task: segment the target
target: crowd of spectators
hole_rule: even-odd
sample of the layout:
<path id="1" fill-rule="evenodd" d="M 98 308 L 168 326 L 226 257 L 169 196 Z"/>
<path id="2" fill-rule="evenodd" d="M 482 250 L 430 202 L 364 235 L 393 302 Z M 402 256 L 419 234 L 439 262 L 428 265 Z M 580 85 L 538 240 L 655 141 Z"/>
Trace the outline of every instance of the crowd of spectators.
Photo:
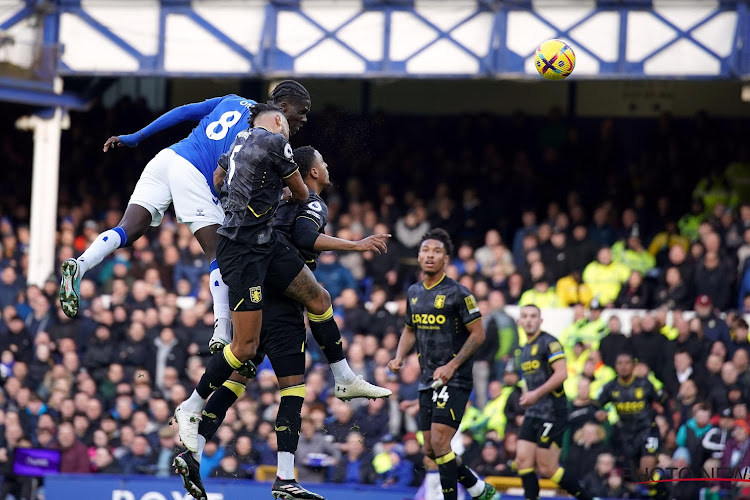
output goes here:
<path id="1" fill-rule="evenodd" d="M 418 278 L 417 249 L 422 234 L 430 227 L 443 227 L 453 235 L 457 250 L 447 273 L 475 293 L 489 334 L 474 363 L 475 389 L 463 422 L 460 443 L 465 461 L 483 475 L 513 475 L 517 432 L 523 417 L 513 352 L 526 338 L 505 310 L 508 305 L 535 303 L 545 308 L 573 307 L 574 321 L 560 336 L 567 352 L 571 428 L 564 451 L 565 464 L 583 477 L 588 488 L 603 496 L 627 498 L 617 425 L 594 422 L 591 398 L 612 377 L 616 353 L 629 349 L 639 359 L 638 372 L 668 392 L 674 425 L 658 420 L 663 443 L 659 465 L 735 462 L 734 448 L 746 450 L 750 375 L 748 327 L 742 315 L 750 312 L 750 169 L 740 124 L 710 120 L 705 114 L 684 122 L 668 117 L 642 123 L 564 119 L 556 109 L 542 121 L 523 116 L 444 120 L 345 115 L 325 109 L 292 141 L 295 146 L 312 143 L 326 156 L 335 185 L 326 196 L 330 209 L 329 233 L 355 240 L 372 233 L 393 233 L 387 255 L 323 253 L 316 274 L 333 298 L 350 365 L 355 373 L 394 392 L 390 400 L 341 402 L 333 397 L 331 373 L 313 340 L 307 352 L 306 396 L 297 462 L 298 478 L 303 484 L 325 481 L 418 487 L 426 474 L 417 426 L 419 363 L 413 354 L 397 376 L 387 371 L 403 325 L 404 289 Z M 168 215 L 162 225 L 88 272 L 81 286 L 81 314 L 71 321 L 57 306 L 58 277 L 52 275 L 42 287 L 27 286 L 28 202 L 22 189 L 4 192 L 0 210 L 0 475 L 5 475 L 1 497 L 27 498 L 27 482 L 10 474 L 14 448 L 29 446 L 62 450 L 64 472 L 169 475 L 171 459 L 179 441 L 169 423 L 172 411 L 194 388 L 206 365 L 213 322 L 207 263 L 190 231 Z M 124 100 L 109 111 L 98 107 L 74 119 L 63 140 L 56 262 L 79 255 L 101 231 L 117 225 L 134 182 L 150 156 L 186 131 L 179 128 L 134 148 L 101 155 L 99 145 L 110 134 L 136 131 L 154 116 L 143 103 Z M 201 470 L 206 477 L 253 478 L 257 466 L 276 464 L 276 439 L 273 424 L 280 397 L 272 370 L 264 363 L 205 450 Z M 22 141 L 5 140 L 4 151 L 11 175 L 18 175 L 30 154 Z M 616 313 L 604 322 L 604 308 L 635 309 L 627 337 Z"/>

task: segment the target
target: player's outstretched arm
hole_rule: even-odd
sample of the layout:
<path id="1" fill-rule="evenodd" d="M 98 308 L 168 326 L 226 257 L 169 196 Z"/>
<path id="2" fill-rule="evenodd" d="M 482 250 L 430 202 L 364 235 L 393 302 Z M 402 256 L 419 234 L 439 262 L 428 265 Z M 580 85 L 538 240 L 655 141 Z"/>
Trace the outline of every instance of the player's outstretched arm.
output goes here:
<path id="1" fill-rule="evenodd" d="M 416 341 L 416 338 L 414 330 L 411 326 L 405 325 L 399 341 L 395 358 L 388 363 L 389 369 L 394 373 L 398 373 L 403 364 L 403 361 L 412 349 Z"/>
<path id="2" fill-rule="evenodd" d="M 387 253 L 387 242 L 392 234 L 375 234 L 358 241 L 352 241 L 318 233 L 313 248 L 316 251 L 327 251 L 331 250 L 338 251 L 350 251 L 363 252 L 372 251 L 378 254 Z"/>
<path id="3" fill-rule="evenodd" d="M 560 358 L 552 363 L 551 367 L 554 371 L 546 382 L 536 389 L 527 393 L 522 396 L 520 402 L 522 406 L 527 407 L 534 404 L 545 395 L 555 390 L 559 389 L 567 378 L 567 370 L 566 363 L 564 358 Z"/>
<path id="4" fill-rule="evenodd" d="M 160 131 L 189 120 L 195 121 L 199 121 L 213 110 L 223 97 L 217 97 L 198 103 L 193 103 L 180 106 L 171 110 L 164 114 L 142 129 L 132 134 L 128 134 L 110 137 L 104 144 L 103 151 L 107 152 L 110 147 L 121 146 L 135 147 L 141 141 Z"/>
<path id="5" fill-rule="evenodd" d="M 352 241 L 322 234 L 318 232 L 320 227 L 317 221 L 307 215 L 303 214 L 298 216 L 295 222 L 292 237 L 293 242 L 296 247 L 307 250 L 312 250 L 317 252 L 328 251 L 356 251 L 360 252 L 373 251 L 379 254 L 387 252 L 387 240 L 392 236 L 389 234 L 377 234 L 358 241 Z"/>
<path id="6" fill-rule="evenodd" d="M 443 385 L 452 377 L 456 370 L 472 357 L 472 356 L 484 342 L 486 337 L 484 327 L 481 320 L 476 320 L 465 326 L 470 334 L 459 351 L 450 362 L 434 370 L 433 380 L 441 380 Z"/>

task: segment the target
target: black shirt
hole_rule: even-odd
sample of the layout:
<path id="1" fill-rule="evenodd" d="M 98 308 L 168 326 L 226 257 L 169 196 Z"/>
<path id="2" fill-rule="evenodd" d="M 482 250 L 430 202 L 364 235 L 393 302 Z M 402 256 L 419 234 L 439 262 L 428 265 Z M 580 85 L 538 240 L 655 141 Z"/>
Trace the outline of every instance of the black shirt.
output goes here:
<path id="1" fill-rule="evenodd" d="M 230 239 L 252 245 L 267 244 L 271 239 L 273 231 L 271 225 L 282 195 L 283 179 L 290 177 L 298 170 L 294 160 L 291 146 L 283 135 L 272 133 L 262 128 L 251 128 L 237 135 L 231 150 L 220 157 L 219 165 L 227 171 L 226 183 L 228 194 L 225 204 L 225 217 L 223 225 L 219 228 L 218 233 Z"/>
<path id="2" fill-rule="evenodd" d="M 440 281 L 428 289 L 421 280 L 409 288 L 407 294 L 406 324 L 415 330 L 420 363 L 422 371 L 419 387 L 420 391 L 431 389 L 435 369 L 448 363 L 459 351 L 470 334 L 466 326 L 480 319 L 481 315 L 475 298 L 465 287 L 444 275 Z M 446 385 L 471 390 L 473 386 L 472 368 L 473 357 L 459 367 Z"/>
<path id="3" fill-rule="evenodd" d="M 526 384 L 529 391 L 535 390 L 547 382 L 553 373 L 552 364 L 557 361 L 564 358 L 564 352 L 561 345 L 553 335 L 541 331 L 535 338 L 530 339 L 521 350 L 521 367 Z M 541 397 L 537 403 L 527 408 L 525 416 L 549 420 L 567 419 L 567 401 L 562 384 L 558 389 L 550 392 Z"/>
<path id="4" fill-rule="evenodd" d="M 279 206 L 273 227 L 287 235 L 299 251 L 301 256 L 312 270 L 315 270 L 317 258 L 321 254 L 312 249 L 314 239 L 307 237 L 312 230 L 323 235 L 328 219 L 328 207 L 321 197 L 310 189 L 308 200 L 304 203 L 284 202 Z"/>
<path id="5" fill-rule="evenodd" d="M 623 434 L 631 437 L 648 430 L 655 424 L 655 413 L 652 407 L 653 402 L 665 403 L 663 393 L 657 391 L 648 379 L 633 376 L 630 381 L 625 383 L 621 382 L 619 377 L 604 386 L 595 404 L 600 408 L 611 402 L 613 403 L 621 421 Z"/>

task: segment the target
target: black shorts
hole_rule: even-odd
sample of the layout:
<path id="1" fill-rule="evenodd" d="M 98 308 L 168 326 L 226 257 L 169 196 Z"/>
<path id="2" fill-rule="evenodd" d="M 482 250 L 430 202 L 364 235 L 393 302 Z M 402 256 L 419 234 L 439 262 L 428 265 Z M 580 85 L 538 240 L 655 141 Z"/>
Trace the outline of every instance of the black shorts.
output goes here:
<path id="1" fill-rule="evenodd" d="M 234 311 L 253 311 L 263 309 L 265 284 L 283 292 L 300 272 L 305 264 L 297 252 L 282 234 L 274 232 L 274 236 L 268 244 L 252 247 L 219 235 L 216 258 L 224 281 L 229 289 L 229 306 Z"/>
<path id="2" fill-rule="evenodd" d="M 563 437 L 568 425 L 567 420 L 558 418 L 547 420 L 535 417 L 525 417 L 518 434 L 518 439 L 535 443 L 538 447 L 547 449 L 551 447 L 553 443 L 559 448 L 562 448 L 563 441 Z"/>
<path id="3" fill-rule="evenodd" d="M 470 395 L 470 390 L 452 386 L 443 386 L 435 390 L 431 389 L 420 391 L 419 402 L 420 406 L 419 411 L 419 430 L 424 431 L 430 431 L 432 423 L 438 423 L 447 425 L 455 429 L 458 429 L 465 411 L 466 405 Z"/>
<path id="4" fill-rule="evenodd" d="M 658 452 L 660 444 L 660 437 L 658 428 L 655 424 L 650 427 L 638 433 L 634 436 L 623 433 L 622 437 L 623 445 L 623 451 L 626 459 L 637 466 L 641 458 L 645 456 L 656 456 Z"/>
<path id="5" fill-rule="evenodd" d="M 277 376 L 281 377 L 300 374 L 304 373 L 306 341 L 307 334 L 303 314 L 303 307 L 298 303 L 288 298 L 274 288 L 268 287 L 268 293 L 264 300 L 263 317 L 258 353 L 269 357 Z"/>

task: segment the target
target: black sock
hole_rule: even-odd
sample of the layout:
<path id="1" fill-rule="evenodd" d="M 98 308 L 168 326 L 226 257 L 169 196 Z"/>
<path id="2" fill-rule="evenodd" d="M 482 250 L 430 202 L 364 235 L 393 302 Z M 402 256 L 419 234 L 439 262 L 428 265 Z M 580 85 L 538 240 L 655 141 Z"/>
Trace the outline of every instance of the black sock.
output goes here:
<path id="1" fill-rule="evenodd" d="M 343 360 L 345 356 L 343 352 L 341 335 L 337 325 L 333 317 L 333 310 L 331 306 L 327 312 L 322 315 L 316 315 L 308 313 L 309 322 L 312 334 L 314 338 L 323 351 L 329 364 Z"/>
<path id="2" fill-rule="evenodd" d="M 258 367 L 264 360 L 266 355 L 258 353 L 255 357 L 251 359 L 251 361 L 255 367 Z"/>
<path id="3" fill-rule="evenodd" d="M 214 355 L 208 362 L 205 372 L 201 378 L 196 388 L 197 393 L 204 399 L 207 399 L 210 394 L 228 380 L 234 370 L 243 365 L 231 351 L 230 345 L 226 345 L 222 351 Z"/>
<path id="4" fill-rule="evenodd" d="M 554 482 L 558 484 L 569 493 L 576 498 L 582 500 L 589 500 L 591 497 L 584 492 L 578 480 L 569 472 L 562 467 L 560 467 L 553 475 L 550 479 Z"/>
<path id="5" fill-rule="evenodd" d="M 459 483 L 467 489 L 467 490 L 472 487 L 478 482 L 478 478 L 465 464 L 460 457 L 456 457 L 456 460 L 458 468 L 458 474 L 457 478 Z"/>
<path id="6" fill-rule="evenodd" d="M 525 497 L 526 500 L 538 500 L 539 496 L 539 482 L 535 470 L 531 468 L 529 469 L 525 469 L 519 470 L 519 475 L 522 481 Z"/>
<path id="7" fill-rule="evenodd" d="M 304 384 L 289 387 L 281 390 L 281 400 L 277 414 L 275 431 L 276 429 L 278 451 L 294 453 L 296 452 L 299 439 L 301 424 L 301 411 L 304 400 L 305 388 Z"/>
<path id="8" fill-rule="evenodd" d="M 455 458 L 455 454 L 452 451 L 447 454 L 436 458 L 436 462 L 438 466 L 444 500 L 457 500 L 458 468 Z"/>
<path id="9" fill-rule="evenodd" d="M 228 380 L 214 392 L 207 402 L 202 413 L 203 417 L 199 425 L 199 434 L 209 440 L 213 437 L 223 421 L 226 415 L 227 410 L 231 407 L 245 389 L 244 385 L 238 382 Z"/>

